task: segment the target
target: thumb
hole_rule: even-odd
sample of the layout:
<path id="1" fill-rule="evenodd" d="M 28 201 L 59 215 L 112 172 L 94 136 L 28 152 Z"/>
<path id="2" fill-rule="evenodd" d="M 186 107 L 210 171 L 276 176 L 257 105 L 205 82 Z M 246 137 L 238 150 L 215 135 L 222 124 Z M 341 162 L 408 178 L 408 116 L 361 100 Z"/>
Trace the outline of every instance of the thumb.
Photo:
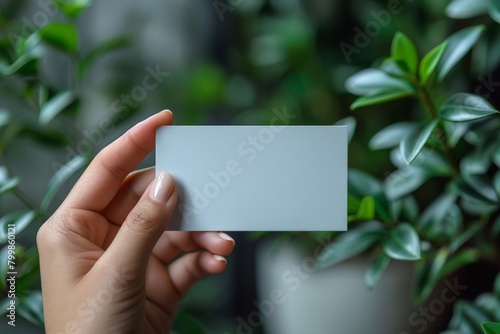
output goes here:
<path id="1" fill-rule="evenodd" d="M 155 245 L 165 229 L 166 225 L 173 213 L 177 200 L 177 194 L 174 181 L 170 174 L 166 173 L 160 173 L 146 190 L 136 205 L 128 215 L 111 244 L 104 254 L 101 258 L 106 264 L 110 264 L 116 268 L 125 268 L 138 274 L 145 273 L 150 256 Z"/>

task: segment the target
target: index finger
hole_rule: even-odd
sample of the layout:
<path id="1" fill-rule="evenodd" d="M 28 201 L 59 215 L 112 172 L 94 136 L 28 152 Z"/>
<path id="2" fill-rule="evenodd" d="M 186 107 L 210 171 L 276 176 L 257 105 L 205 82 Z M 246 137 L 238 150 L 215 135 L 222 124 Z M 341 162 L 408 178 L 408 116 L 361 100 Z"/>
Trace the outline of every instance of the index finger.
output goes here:
<path id="1" fill-rule="evenodd" d="M 116 194 L 125 178 L 153 149 L 155 145 L 155 131 L 157 127 L 172 124 L 173 116 L 169 109 L 156 114 L 134 126 L 119 138 L 99 152 L 75 185 L 63 204 L 65 206 L 86 210 L 97 211 L 103 210 L 110 202 Z"/>

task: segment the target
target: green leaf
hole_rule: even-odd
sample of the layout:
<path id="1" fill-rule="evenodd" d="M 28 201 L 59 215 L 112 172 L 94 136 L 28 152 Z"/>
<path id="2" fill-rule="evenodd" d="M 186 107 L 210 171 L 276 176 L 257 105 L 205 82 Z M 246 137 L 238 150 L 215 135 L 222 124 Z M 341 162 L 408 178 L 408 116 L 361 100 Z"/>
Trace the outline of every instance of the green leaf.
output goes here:
<path id="1" fill-rule="evenodd" d="M 400 146 L 401 154 L 404 160 L 409 166 L 421 151 L 428 140 L 437 126 L 440 120 L 435 119 L 422 129 L 418 135 L 414 133 L 409 136 L 405 138 L 400 142 Z"/>
<path id="2" fill-rule="evenodd" d="M 15 231 L 16 236 L 20 235 L 32 222 L 36 216 L 36 212 L 32 211 L 17 211 L 8 214 L 4 216 L 0 219 L 0 243 L 6 243 L 8 239 L 8 225 L 14 225 Z"/>
<path id="3" fill-rule="evenodd" d="M 365 69 L 353 75 L 346 80 L 345 87 L 347 91 L 355 95 L 371 95 L 376 94 L 382 91 L 415 91 L 415 88 L 407 82 L 392 77 L 383 71 L 378 69 Z"/>
<path id="4" fill-rule="evenodd" d="M 4 182 L 1 184 L 0 185 L 0 194 L 6 193 L 11 191 L 15 189 L 18 185 L 20 181 L 19 178 L 15 177 L 10 179 L 9 179 Z"/>
<path id="5" fill-rule="evenodd" d="M 37 213 L 34 211 L 29 211 L 22 213 L 20 217 L 14 222 L 16 231 L 16 235 L 20 235 L 27 227 L 29 227 L 36 217 Z"/>
<path id="6" fill-rule="evenodd" d="M 452 240 L 449 247 L 450 253 L 454 253 L 455 252 L 479 232 L 482 228 L 481 224 L 477 223 L 474 223 L 463 233 L 457 237 L 452 239 Z"/>
<path id="7" fill-rule="evenodd" d="M 383 243 L 385 253 L 390 257 L 397 260 L 416 260 L 420 259 L 420 239 L 413 226 L 407 223 L 401 223 L 396 226 L 387 236 Z"/>
<path id="8" fill-rule="evenodd" d="M 315 264 L 315 268 L 320 269 L 326 268 L 360 254 L 365 251 L 383 237 L 383 226 L 380 222 L 372 221 L 370 222 L 364 223 L 359 226 L 341 234 L 322 250 L 318 256 Z"/>
<path id="9" fill-rule="evenodd" d="M 389 89 L 380 91 L 372 95 L 364 96 L 357 99 L 351 104 L 350 109 L 353 110 L 360 108 L 383 103 L 399 99 L 410 96 L 413 96 L 415 92 L 414 89 L 402 90 L 396 91 L 398 90 Z"/>
<path id="10" fill-rule="evenodd" d="M 446 15 L 451 18 L 460 19 L 470 18 L 476 16 L 487 14 L 490 6 L 490 0 L 452 0 L 446 8 Z"/>
<path id="11" fill-rule="evenodd" d="M 359 200 L 355 197 L 349 194 L 348 195 L 348 212 L 350 213 L 354 213 L 358 211 L 360 206 L 360 200 Z"/>
<path id="12" fill-rule="evenodd" d="M 434 48 L 425 55 L 420 64 L 419 71 L 420 82 L 424 85 L 426 85 L 429 79 L 435 71 L 437 66 L 441 59 L 447 46 L 447 42 L 444 42 Z"/>
<path id="13" fill-rule="evenodd" d="M 446 121 L 455 122 L 466 122 L 475 120 L 490 116 L 495 114 L 499 114 L 500 112 L 493 107 L 488 101 L 481 97 L 476 95 L 464 93 L 459 93 L 452 96 L 439 110 L 439 116 Z"/>
<path id="14" fill-rule="evenodd" d="M 480 157 L 477 151 L 472 154 L 464 157 L 460 163 L 460 170 L 461 174 L 465 175 L 482 174 L 486 174 L 489 168 L 491 163 L 490 159 L 484 159 Z"/>
<path id="15" fill-rule="evenodd" d="M 493 161 L 498 168 L 500 168 L 500 149 L 498 149 L 493 156 Z"/>
<path id="16" fill-rule="evenodd" d="M 418 203 L 414 197 L 412 196 L 407 196 L 403 198 L 402 205 L 402 209 L 401 216 L 407 221 L 412 222 L 416 221 L 419 215 L 419 208 Z"/>
<path id="17" fill-rule="evenodd" d="M 361 200 L 359 208 L 355 217 L 359 220 L 369 220 L 374 218 L 375 214 L 375 202 L 373 197 L 366 197 Z"/>
<path id="18" fill-rule="evenodd" d="M 452 70 L 460 61 L 472 48 L 478 40 L 485 28 L 485 27 L 481 25 L 479 26 L 475 26 L 463 29 L 452 35 L 446 40 L 447 46 L 441 59 L 436 69 L 438 82 L 441 82 Z"/>
<path id="19" fill-rule="evenodd" d="M 54 22 L 46 25 L 42 27 L 39 31 L 40 37 L 43 41 L 56 48 L 62 51 L 66 52 L 70 54 L 75 54 L 79 47 L 79 41 L 78 32 L 76 26 L 67 23 L 59 22 Z"/>
<path id="20" fill-rule="evenodd" d="M 480 324 L 485 334 L 500 334 L 500 323 L 486 322 Z"/>
<path id="21" fill-rule="evenodd" d="M 445 130 L 448 135 L 448 141 L 451 147 L 455 147 L 463 136 L 467 134 L 469 130 L 471 124 L 470 122 L 464 123 L 448 122 L 444 122 Z"/>
<path id="22" fill-rule="evenodd" d="M 119 36 L 106 41 L 93 50 L 78 62 L 78 75 L 83 76 L 93 64 L 103 56 L 111 52 L 119 49 L 129 44 L 132 39 L 128 36 Z"/>
<path id="23" fill-rule="evenodd" d="M 84 10 L 88 8 L 92 4 L 93 0 L 56 0 L 56 2 L 65 15 L 72 18 L 76 18 L 82 14 Z"/>
<path id="24" fill-rule="evenodd" d="M 391 54 L 393 59 L 397 61 L 398 60 L 404 61 L 407 66 L 409 71 L 414 74 L 416 73 L 418 64 L 418 56 L 417 51 L 413 43 L 405 34 L 401 32 L 397 32 L 393 40 L 392 45 Z"/>
<path id="25" fill-rule="evenodd" d="M 469 186 L 486 199 L 492 203 L 497 203 L 499 199 L 497 196 L 496 192 L 492 183 L 489 178 L 485 175 L 481 175 L 473 174 L 472 175 L 466 174 L 462 174 L 462 177 Z"/>
<path id="26" fill-rule="evenodd" d="M 43 310 L 42 303 L 42 295 L 40 291 L 34 291 L 28 295 L 21 297 L 18 304 L 16 309 L 23 318 L 36 325 L 42 327 L 44 326 Z"/>
<path id="27" fill-rule="evenodd" d="M 399 145 L 401 141 L 416 129 L 417 129 L 417 124 L 414 122 L 399 122 L 390 125 L 376 133 L 371 139 L 369 143 L 370 148 L 374 150 L 390 148 L 394 147 Z"/>
<path id="28" fill-rule="evenodd" d="M 457 181 L 458 189 L 462 197 L 469 200 L 469 199 L 481 202 L 488 204 L 497 204 L 496 194 L 491 194 L 491 185 L 486 184 L 486 189 L 481 189 L 481 186 L 478 184 L 473 187 L 471 186 L 471 182 L 480 182 L 476 180 L 478 180 L 479 176 L 474 176 L 476 181 L 467 181 L 462 178 Z M 481 181 L 480 185 L 485 185 L 485 183 Z M 495 195 L 495 199 L 491 196 L 489 195 Z M 469 180 L 472 178 L 469 176 Z"/>
<path id="29" fill-rule="evenodd" d="M 418 225 L 424 232 L 426 237 L 432 239 L 440 237 L 453 238 L 451 237 L 461 229 L 462 221 L 460 211 L 455 203 L 457 196 L 451 193 L 442 194 L 430 203 L 418 219 Z"/>
<path id="30" fill-rule="evenodd" d="M 54 175 L 50 181 L 47 190 L 43 199 L 40 206 L 41 210 L 45 212 L 48 208 L 52 201 L 54 197 L 63 184 L 74 174 L 88 163 L 90 157 L 79 155 L 72 159 L 65 165 L 60 168 Z"/>
<path id="31" fill-rule="evenodd" d="M 366 273 L 364 278 L 366 286 L 371 289 L 377 285 L 381 278 L 383 274 L 389 265 L 391 260 L 387 255 L 382 254 L 375 259 Z"/>
<path id="32" fill-rule="evenodd" d="M 379 69 L 383 71 L 392 77 L 406 81 L 408 81 L 410 78 L 408 66 L 405 62 L 404 60 L 395 60 L 391 58 L 386 58 L 379 67 Z"/>
<path id="33" fill-rule="evenodd" d="M 492 0 L 490 1 L 492 2 L 489 13 L 492 19 L 498 23 L 500 23 L 500 2 Z"/>
<path id="34" fill-rule="evenodd" d="M 429 175 L 436 176 L 453 176 L 453 169 L 449 161 L 444 158 L 443 154 L 432 148 L 431 144 L 429 149 L 424 148 L 416 159 L 412 162 L 412 166 L 414 166 L 425 170 Z"/>
<path id="35" fill-rule="evenodd" d="M 425 170 L 418 168 L 410 168 L 408 167 L 403 169 L 399 169 L 395 171 L 388 176 L 385 181 L 385 191 L 386 195 L 389 200 L 394 200 L 398 198 L 402 197 L 412 192 L 417 189 L 425 183 L 431 176 Z"/>
<path id="36" fill-rule="evenodd" d="M 481 255 L 480 251 L 473 249 L 467 249 L 460 252 L 456 255 L 449 259 L 443 267 L 440 273 L 440 277 L 446 277 L 454 273 L 458 270 L 468 265 L 476 262 L 480 259 Z"/>
<path id="37" fill-rule="evenodd" d="M 484 310 L 477 306 L 471 303 L 464 300 L 460 300 L 455 303 L 453 318 L 451 319 L 450 326 L 455 329 L 457 329 L 460 333 L 475 334 L 480 334 L 479 324 L 480 324 L 489 320 L 489 316 Z"/>
<path id="38" fill-rule="evenodd" d="M 356 119 L 354 117 L 350 116 L 345 118 L 344 118 L 336 122 L 335 125 L 347 125 L 348 127 L 348 142 L 350 143 L 354 135 L 356 129 L 357 123 Z"/>
<path id="39" fill-rule="evenodd" d="M 362 171 L 355 169 L 350 168 L 348 172 L 348 182 L 349 194 L 361 198 L 368 196 L 374 196 L 382 192 L 382 184 L 377 179 L 370 175 Z"/>
<path id="40" fill-rule="evenodd" d="M 391 217 L 389 211 L 389 206 L 390 206 L 387 200 L 387 199 L 383 193 L 379 193 L 381 194 L 378 194 L 373 197 L 375 202 L 375 209 L 376 215 L 378 215 L 382 221 L 390 221 Z"/>
<path id="41" fill-rule="evenodd" d="M 0 109 L 0 128 L 5 126 L 9 124 L 11 120 L 11 116 L 10 112 L 5 109 Z"/>
<path id="42" fill-rule="evenodd" d="M 414 294 L 414 300 L 416 305 L 421 305 L 428 298 L 441 275 L 440 275 L 448 257 L 448 248 L 442 248 L 434 255 L 428 255 L 418 262 L 416 268 L 416 276 Z"/>
<path id="43" fill-rule="evenodd" d="M 75 94 L 71 91 L 67 91 L 58 94 L 44 104 L 41 109 L 39 117 L 39 123 L 44 126 L 49 124 L 55 117 L 66 109 L 70 104 L 74 102 L 76 98 Z"/>
<path id="44" fill-rule="evenodd" d="M 477 199 L 468 195 L 464 193 L 461 193 L 461 199 L 460 204 L 463 209 L 467 214 L 479 216 L 487 216 L 492 214 L 498 210 L 498 204 L 492 203 L 482 200 Z"/>
<path id="45" fill-rule="evenodd" d="M 32 69 L 37 67 L 35 66 L 41 57 L 40 55 L 36 54 L 26 54 L 21 56 L 17 59 L 9 66 L 0 71 L 1 72 L 3 76 L 7 76 L 15 74 L 19 72 L 23 72 L 26 69 Z"/>

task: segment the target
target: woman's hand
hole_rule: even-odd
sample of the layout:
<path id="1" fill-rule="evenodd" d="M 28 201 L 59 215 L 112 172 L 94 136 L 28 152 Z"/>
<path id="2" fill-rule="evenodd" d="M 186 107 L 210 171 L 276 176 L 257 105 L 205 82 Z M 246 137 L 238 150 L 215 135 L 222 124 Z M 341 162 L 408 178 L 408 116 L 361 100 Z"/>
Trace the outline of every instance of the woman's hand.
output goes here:
<path id="1" fill-rule="evenodd" d="M 155 146 L 155 128 L 172 123 L 172 114 L 165 110 L 136 125 L 121 137 L 100 152 L 92 162 L 57 211 L 39 230 L 37 240 L 40 256 L 43 300 L 46 328 L 47 333 L 169 333 L 179 302 L 196 282 L 208 275 L 220 273 L 226 268 L 225 258 L 233 249 L 234 241 L 224 233 L 210 232 L 164 232 L 165 228 L 175 208 L 177 197 L 174 181 L 168 173 L 162 173 L 155 180 L 154 169 L 131 172 Z"/>

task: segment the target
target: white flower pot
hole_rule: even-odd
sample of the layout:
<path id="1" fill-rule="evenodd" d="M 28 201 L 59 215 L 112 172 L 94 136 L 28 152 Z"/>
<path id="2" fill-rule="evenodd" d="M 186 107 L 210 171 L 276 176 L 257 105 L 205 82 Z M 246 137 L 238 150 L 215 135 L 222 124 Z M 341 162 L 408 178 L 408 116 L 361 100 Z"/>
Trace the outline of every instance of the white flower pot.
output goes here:
<path id="1" fill-rule="evenodd" d="M 448 319 L 444 311 L 434 315 L 421 313 L 412 306 L 411 293 L 413 273 L 413 263 L 408 262 L 394 261 L 390 264 L 381 280 L 373 290 L 369 290 L 364 283 L 364 275 L 370 263 L 369 258 L 357 257 L 321 271 L 312 271 L 313 257 L 300 253 L 299 248 L 289 243 L 284 245 L 277 254 L 273 254 L 272 243 L 268 241 L 260 245 L 257 255 L 257 283 L 259 300 L 254 303 L 259 311 L 240 318 L 239 334 L 251 334 L 257 332 L 254 328 L 263 326 L 267 334 L 385 334 L 436 333 Z M 451 310 L 451 305 L 447 305 L 447 309 Z"/>

